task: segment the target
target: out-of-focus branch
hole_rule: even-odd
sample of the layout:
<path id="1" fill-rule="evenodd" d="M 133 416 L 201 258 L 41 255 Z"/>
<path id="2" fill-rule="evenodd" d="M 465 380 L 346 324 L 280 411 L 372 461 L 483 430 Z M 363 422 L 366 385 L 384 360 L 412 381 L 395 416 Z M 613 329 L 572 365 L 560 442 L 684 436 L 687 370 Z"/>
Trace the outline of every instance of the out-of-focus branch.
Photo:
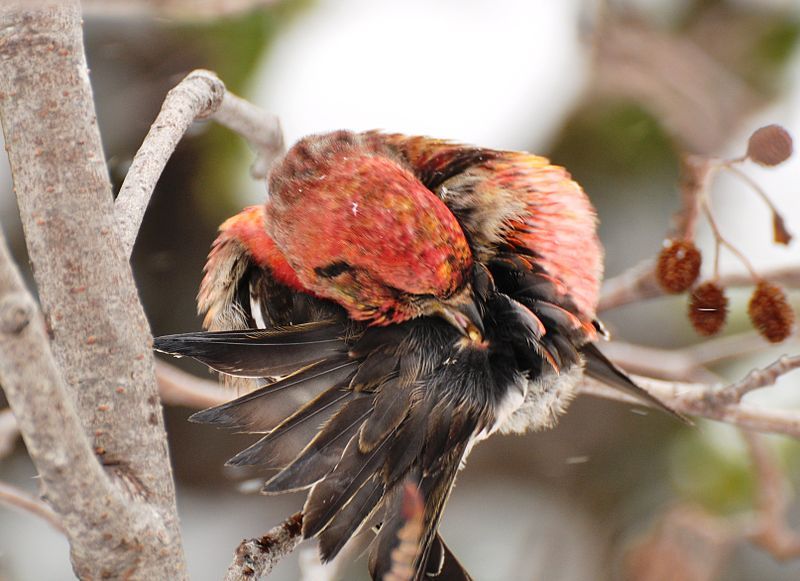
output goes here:
<path id="1" fill-rule="evenodd" d="M 245 581 L 259 579 L 269 573 L 282 557 L 292 552 L 297 545 L 302 541 L 302 513 L 298 512 L 279 525 L 273 528 L 260 538 L 246 539 L 237 547 L 233 561 L 229 567 L 224 578 L 225 581 Z"/>
<path id="2" fill-rule="evenodd" d="M 156 371 L 162 403 L 169 405 L 177 405 L 199 409 L 203 409 L 223 404 L 231 400 L 235 396 L 231 392 L 222 388 L 216 380 L 202 379 L 185 372 L 170 364 L 156 360 Z"/>
<path id="3" fill-rule="evenodd" d="M 598 311 L 606 311 L 626 305 L 666 295 L 657 282 L 654 274 L 655 260 L 647 259 L 616 276 L 604 282 Z M 791 288 L 800 288 L 800 267 L 792 266 L 758 271 L 763 279 Z M 730 273 L 721 275 L 718 280 L 719 285 L 726 288 L 753 286 L 753 279 L 748 273 Z"/>
<path id="4" fill-rule="evenodd" d="M 744 431 L 743 435 L 747 443 L 756 479 L 756 513 L 747 533 L 749 539 L 778 559 L 784 560 L 800 556 L 800 534 L 788 527 L 787 516 L 791 499 L 791 487 L 783 470 L 779 465 L 775 453 L 760 435 Z"/>
<path id="5" fill-rule="evenodd" d="M 605 355 L 629 372 L 665 380 L 711 383 L 718 381 L 718 376 L 705 368 L 710 365 L 731 358 L 752 354 L 769 347 L 768 343 L 757 333 L 752 331 L 738 334 L 708 339 L 691 346 L 675 349 L 663 349 L 627 343 L 615 340 L 603 345 L 602 349 Z M 789 340 L 786 346 L 798 346 L 797 341 Z"/>
<path id="6" fill-rule="evenodd" d="M 764 369 L 754 371 L 741 381 L 725 386 L 714 386 L 698 383 L 671 382 L 638 376 L 634 377 L 638 384 L 662 401 L 677 411 L 686 415 L 701 417 L 722 421 L 750 430 L 767 433 L 778 433 L 800 438 L 800 412 L 761 408 L 739 402 L 747 392 L 774 384 L 779 376 L 800 367 L 800 356 L 782 358 Z M 618 392 L 601 383 L 586 377 L 579 389 L 580 393 L 616 400 L 638 405 L 645 405 L 632 397 Z"/>
<path id="7" fill-rule="evenodd" d="M 130 256 L 150 199 L 163 170 L 183 135 L 195 120 L 211 118 L 241 135 L 251 143 L 258 153 L 251 170 L 255 178 L 262 179 L 266 176 L 273 160 L 284 151 L 283 133 L 277 117 L 226 91 L 224 84 L 213 72 L 198 69 L 191 73 L 169 92 L 156 119 L 135 156 L 118 195 L 114 210 L 117 221 L 117 228 L 126 254 Z"/>
<path id="8" fill-rule="evenodd" d="M 48 505 L 25 492 L 13 486 L 0 482 L 0 503 L 4 504 L 10 507 L 22 510 L 35 515 L 43 519 L 56 530 L 63 533 L 66 532 L 59 517 Z"/>
<path id="9" fill-rule="evenodd" d="M 19 430 L 18 425 L 11 409 L 8 408 L 0 411 L 0 460 L 9 455 L 13 450 L 16 442 L 19 436 Z"/>
<path id="10" fill-rule="evenodd" d="M 227 91 L 220 107 L 212 117 L 215 121 L 244 137 L 256 150 L 257 156 L 251 167 L 251 174 L 254 179 L 265 179 L 268 174 L 274 160 L 285 152 L 285 144 L 283 130 L 278 117 Z"/>
<path id="11" fill-rule="evenodd" d="M 190 21 L 215 19 L 235 16 L 244 13 L 273 5 L 278 0 L 84 0 L 85 12 L 91 16 L 110 17 L 165 17 L 181 19 Z"/>

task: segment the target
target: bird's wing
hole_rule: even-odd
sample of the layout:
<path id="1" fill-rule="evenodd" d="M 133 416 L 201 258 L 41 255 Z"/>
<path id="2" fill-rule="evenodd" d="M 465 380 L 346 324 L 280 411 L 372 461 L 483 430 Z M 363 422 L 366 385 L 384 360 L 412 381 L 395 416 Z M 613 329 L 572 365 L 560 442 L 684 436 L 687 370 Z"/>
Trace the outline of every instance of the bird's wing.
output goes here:
<path id="1" fill-rule="evenodd" d="M 433 322 L 440 335 L 427 333 L 427 325 L 413 324 L 370 329 L 346 318 L 340 307 L 301 291 L 282 268 L 263 227 L 263 207 L 249 208 L 225 223 L 212 248 L 197 302 L 209 331 L 157 337 L 155 348 L 165 353 L 193 357 L 221 373 L 227 383 L 254 382 L 249 392 L 229 403 L 197 413 L 191 420 L 262 435 L 260 439 L 228 461 L 232 465 L 278 470 L 263 489 L 269 494 L 310 488 L 304 514 L 304 535 L 318 537 L 323 557 L 332 559 L 369 519 L 386 522 L 375 545 L 375 570 L 383 570 L 385 554 L 397 540 L 390 534 L 395 506 L 390 503 L 402 482 L 412 474 L 424 474 L 418 484 L 426 492 L 424 530 L 415 567 L 422 573 L 448 572 L 442 579 L 470 579 L 435 532 L 459 459 L 451 470 L 439 458 L 464 450 L 486 415 L 485 406 L 448 408 L 436 395 L 446 384 L 431 382 L 432 372 L 444 363 L 456 339 L 447 323 Z M 451 433 L 451 414 L 461 417 L 461 431 Z"/>
<path id="2" fill-rule="evenodd" d="M 263 488 L 267 494 L 310 489 L 304 509 L 303 532 L 306 538 L 318 537 L 323 558 L 331 560 L 373 514 L 383 523 L 373 546 L 373 571 L 383 574 L 391 565 L 390 555 L 397 542 L 403 483 L 410 478 L 417 483 L 424 500 L 423 532 L 414 566 L 419 578 L 425 573 L 433 546 L 438 571 L 447 557 L 435 535 L 439 519 L 462 458 L 474 438 L 490 421 L 490 398 L 466 397 L 480 392 L 492 381 L 485 351 L 463 352 L 457 348 L 458 332 L 443 321 L 424 320 L 383 327 L 349 326 L 340 322 L 319 322 L 266 331 L 255 330 L 195 333 L 157 338 L 155 348 L 175 355 L 191 356 L 228 374 L 247 376 L 268 375 L 294 367 L 294 373 L 228 403 L 193 415 L 193 420 L 263 434 L 257 442 L 230 460 L 230 464 L 280 470 Z M 290 399 L 297 392 L 313 395 L 307 402 Z M 275 407 L 286 413 L 283 421 L 275 421 Z M 449 571 L 464 570 L 448 559 Z M 454 391 L 453 384 L 464 386 Z"/>

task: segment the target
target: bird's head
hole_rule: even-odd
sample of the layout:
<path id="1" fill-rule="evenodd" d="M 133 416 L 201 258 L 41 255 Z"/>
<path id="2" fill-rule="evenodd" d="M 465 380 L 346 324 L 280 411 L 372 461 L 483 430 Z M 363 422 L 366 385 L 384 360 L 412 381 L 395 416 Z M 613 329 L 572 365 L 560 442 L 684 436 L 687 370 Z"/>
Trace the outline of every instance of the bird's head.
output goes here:
<path id="1" fill-rule="evenodd" d="M 420 316 L 433 315 L 443 317 L 468 337 L 479 341 L 481 334 L 480 318 L 468 283 L 473 261 L 470 248 L 459 223 L 443 202 L 429 190 L 397 159 L 364 140 L 360 135 L 342 131 L 322 136 L 307 137 L 295 145 L 272 171 L 270 178 L 270 196 L 267 206 L 267 229 L 304 286 L 318 295 L 338 302 L 356 319 L 379 325 L 403 322 Z"/>

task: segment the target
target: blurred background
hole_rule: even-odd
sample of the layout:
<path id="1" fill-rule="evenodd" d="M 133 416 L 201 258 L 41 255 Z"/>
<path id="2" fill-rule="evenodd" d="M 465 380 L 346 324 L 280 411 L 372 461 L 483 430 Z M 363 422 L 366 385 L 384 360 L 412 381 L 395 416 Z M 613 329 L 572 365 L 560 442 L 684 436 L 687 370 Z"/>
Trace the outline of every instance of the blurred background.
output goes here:
<path id="1" fill-rule="evenodd" d="M 531 150 L 568 167 L 599 209 L 608 277 L 658 253 L 678 204 L 679 158 L 684 153 L 741 156 L 752 129 L 778 122 L 800 137 L 800 4 L 795 0 L 525 0 L 407 0 L 398 3 L 361 0 L 86 0 L 85 36 L 100 125 L 113 182 L 118 188 L 167 91 L 195 67 L 215 70 L 230 89 L 281 117 L 288 145 L 305 134 L 342 128 L 427 134 L 498 148 Z M 553 431 L 521 437 L 494 437 L 476 449 L 461 475 L 442 524 L 443 535 L 477 580 L 577 581 L 623 579 L 751 580 L 800 578 L 800 560 L 780 562 L 731 533 L 732 523 L 754 510 L 754 483 L 746 449 L 738 430 L 709 421 L 687 428 L 664 416 L 582 396 Z M 265 185 L 248 178 L 253 154 L 238 136 L 207 122 L 193 127 L 172 158 L 153 198 L 133 255 L 134 270 L 155 335 L 199 329 L 194 300 L 206 254 L 218 224 L 243 206 L 264 201 Z M 190 573 L 195 580 L 220 580 L 240 539 L 260 535 L 301 506 L 302 496 L 263 497 L 247 491 L 239 476 L 223 468 L 223 462 L 253 439 L 186 423 L 191 410 L 171 407 L 166 412 Z M 67 579 L 72 577 L 66 541 L 37 518 L 0 506 L 0 580 Z M 713 203 L 722 230 L 759 268 L 800 263 L 799 245 L 773 246 L 769 211 L 739 180 L 723 176 L 714 184 Z M 602 314 L 616 339 L 659 348 L 680 348 L 700 342 L 685 317 L 685 296 L 653 300 Z M 793 231 L 800 232 L 800 161 L 793 159 L 776 169 L 744 168 L 768 192 Z M 0 159 L 0 218 L 20 265 L 28 265 L 5 158 Z M 730 381 L 782 354 L 800 352 L 796 338 L 773 349 L 759 344 L 752 355 L 721 361 L 712 371 Z M 800 373 L 747 397 L 765 405 L 800 411 Z M 35 472 L 21 444 L 0 462 L 0 479 L 36 492 Z M 800 448 L 793 439 L 770 438 L 792 483 L 800 484 Z M 728 335 L 746 332 L 747 289 L 733 294 Z M 272 579 L 298 579 L 298 551 L 279 565 Z M 361 557 L 341 574 L 344 579 L 365 579 L 366 559 Z M 709 257 L 714 242 L 703 224 L 698 241 Z M 790 510 L 789 521 L 800 529 L 800 510 Z M 723 271 L 742 269 L 724 255 Z M 184 366 L 207 377 L 203 367 Z"/>

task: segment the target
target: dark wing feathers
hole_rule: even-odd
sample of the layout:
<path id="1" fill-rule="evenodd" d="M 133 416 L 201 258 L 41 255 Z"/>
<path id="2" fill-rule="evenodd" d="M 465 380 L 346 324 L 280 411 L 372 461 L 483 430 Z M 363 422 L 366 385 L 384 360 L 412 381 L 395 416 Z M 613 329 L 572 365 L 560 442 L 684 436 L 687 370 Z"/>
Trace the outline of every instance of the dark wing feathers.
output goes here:
<path id="1" fill-rule="evenodd" d="M 412 394 L 410 389 L 401 389 L 399 380 L 395 377 L 382 385 L 374 399 L 372 412 L 363 424 L 359 432 L 359 447 L 362 452 L 368 452 L 382 442 L 393 433 L 407 416 L 412 404 Z"/>
<path id="2" fill-rule="evenodd" d="M 284 421 L 308 401 L 312 400 L 332 385 L 340 385 L 350 379 L 358 363 L 343 357 L 337 357 L 310 365 L 291 375 L 257 389 L 231 402 L 193 414 L 189 419 L 194 422 L 212 424 L 224 427 L 264 433 L 273 430 L 276 426 Z"/>
<path id="3" fill-rule="evenodd" d="M 308 444 L 289 465 L 267 482 L 263 490 L 267 493 L 278 493 L 307 487 L 321 479 L 334 469 L 341 458 L 346 446 L 356 434 L 360 427 L 371 412 L 371 398 L 364 396 L 355 399 L 347 404 L 322 427 Z"/>
<path id="4" fill-rule="evenodd" d="M 367 519 L 378 509 L 380 501 L 385 492 L 385 484 L 379 475 L 374 475 L 356 492 L 345 506 L 341 508 L 328 525 L 319 535 L 319 546 L 322 559 L 327 561 L 336 556 L 350 538 L 354 536 Z"/>
<path id="5" fill-rule="evenodd" d="M 269 377 L 289 374 L 307 365 L 316 363 L 328 357 L 339 355 L 347 351 L 342 335 L 344 331 L 342 324 L 312 323 L 278 330 L 262 330 L 203 332 L 163 336 L 156 339 L 154 346 L 156 350 L 178 356 L 190 356 L 216 370 L 229 375 L 241 377 Z"/>

